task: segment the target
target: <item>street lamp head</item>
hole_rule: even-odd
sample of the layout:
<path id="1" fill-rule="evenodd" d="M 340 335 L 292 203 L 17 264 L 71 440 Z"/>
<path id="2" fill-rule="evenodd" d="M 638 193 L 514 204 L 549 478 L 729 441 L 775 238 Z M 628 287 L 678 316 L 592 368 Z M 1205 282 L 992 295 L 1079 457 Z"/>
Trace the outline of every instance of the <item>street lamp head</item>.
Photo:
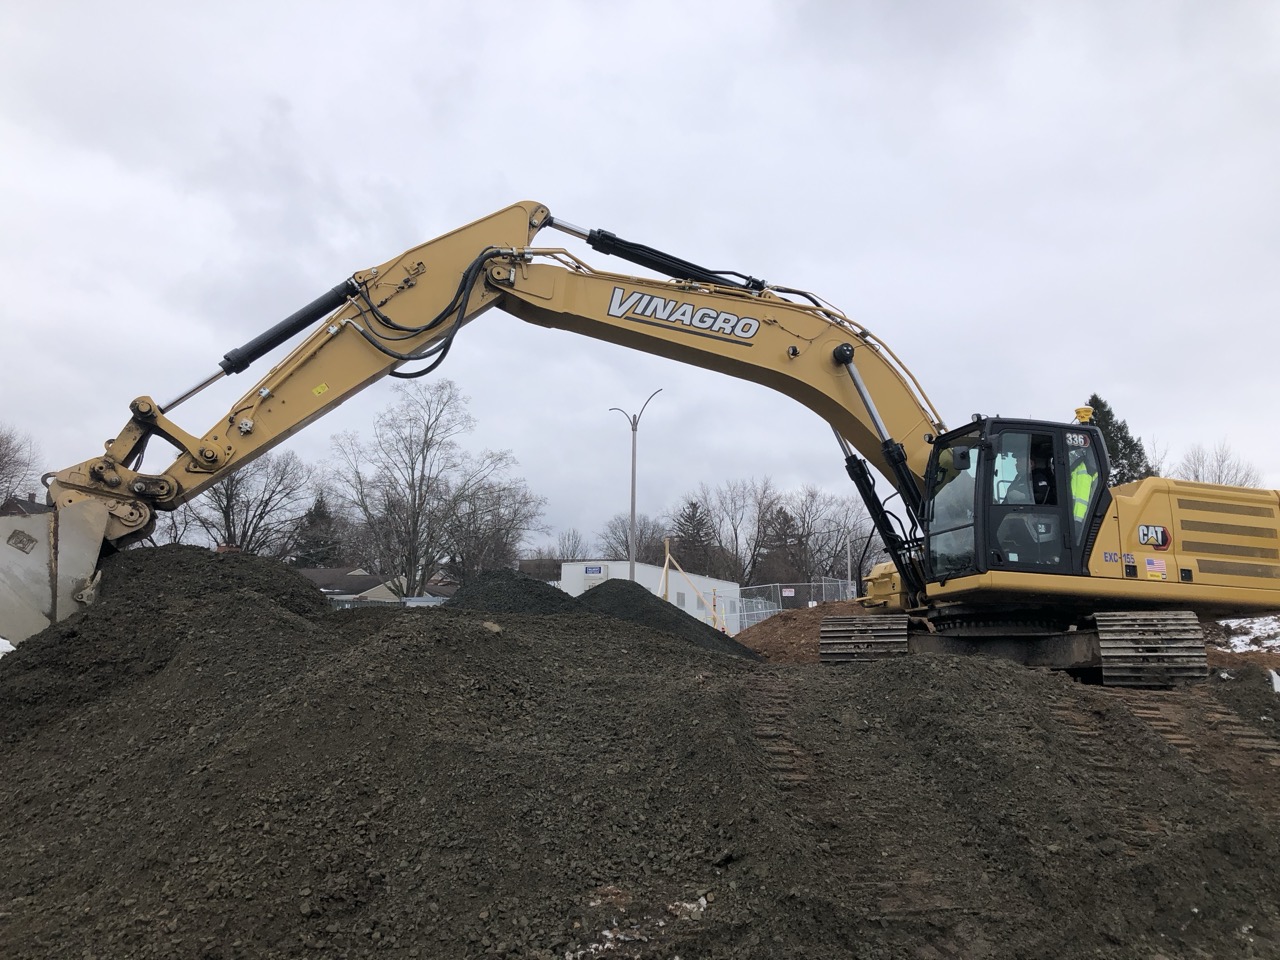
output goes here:
<path id="1" fill-rule="evenodd" d="M 662 392 L 662 387 L 652 393 L 642 406 L 640 411 L 636 416 L 636 421 L 638 422 L 648 404 L 658 393 Z"/>
<path id="2" fill-rule="evenodd" d="M 619 407 L 613 407 L 609 408 L 610 412 L 616 411 L 622 414 L 628 421 L 633 432 L 638 429 L 638 423 L 649 403 L 658 393 L 662 392 L 662 387 L 652 393 L 646 400 L 637 414 L 631 415 Z"/>

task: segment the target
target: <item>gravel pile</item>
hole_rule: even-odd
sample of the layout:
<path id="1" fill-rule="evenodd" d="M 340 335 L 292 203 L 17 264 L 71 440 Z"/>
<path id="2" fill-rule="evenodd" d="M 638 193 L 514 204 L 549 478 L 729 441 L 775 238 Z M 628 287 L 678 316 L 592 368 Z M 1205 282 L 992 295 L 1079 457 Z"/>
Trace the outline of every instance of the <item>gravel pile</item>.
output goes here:
<path id="1" fill-rule="evenodd" d="M 284 568 L 179 548 L 128 553 L 109 566 L 101 605 L 31 639 L 0 661 L 0 956 L 11 958 L 154 957 L 386 957 L 939 958 L 1148 958 L 1280 956 L 1280 841 L 1274 820 L 1247 809 L 1107 695 L 1004 663 L 931 656 L 855 670 L 756 664 L 620 618 L 541 609 L 529 578 L 492 578 L 496 599 L 421 610 L 333 612 Z"/>
<path id="2" fill-rule="evenodd" d="M 142 550 L 127 550 L 104 560 L 98 601 L 78 616 L 52 626 L 8 656 L 21 666 L 0 669 L 0 736 L 11 736 L 35 724 L 57 718 L 99 699 L 119 695 L 162 669 L 194 639 L 236 638 L 255 629 L 244 621 L 270 609 L 273 616 L 296 618 L 299 622 L 325 614 L 331 607 L 316 587 L 300 575 L 279 563 L 248 555 L 218 554 L 181 545 Z M 283 652 L 282 641 L 263 653 Z"/>
<path id="3" fill-rule="evenodd" d="M 454 609 L 495 612 L 549 614 L 583 612 L 578 600 L 549 583 L 509 569 L 484 572 L 462 584 L 456 592 L 442 606 Z"/>
<path id="4" fill-rule="evenodd" d="M 583 607 L 590 611 L 669 633 L 703 648 L 755 660 L 759 659 L 756 653 L 710 625 L 694 617 L 636 583 L 628 580 L 609 579 L 583 593 L 579 599 Z"/>

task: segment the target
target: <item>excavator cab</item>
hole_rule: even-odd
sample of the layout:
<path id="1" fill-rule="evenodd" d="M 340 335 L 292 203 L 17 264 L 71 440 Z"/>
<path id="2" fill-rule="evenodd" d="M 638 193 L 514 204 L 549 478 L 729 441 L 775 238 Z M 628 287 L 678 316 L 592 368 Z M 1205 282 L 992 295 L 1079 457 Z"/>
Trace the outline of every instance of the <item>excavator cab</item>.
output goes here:
<path id="1" fill-rule="evenodd" d="M 1088 553 L 1106 482 L 1107 466 L 1103 439 L 1095 426 L 987 418 L 937 438 L 931 455 L 922 515 L 927 576 L 931 583 L 996 570 L 1076 575 L 1086 574 Z"/>

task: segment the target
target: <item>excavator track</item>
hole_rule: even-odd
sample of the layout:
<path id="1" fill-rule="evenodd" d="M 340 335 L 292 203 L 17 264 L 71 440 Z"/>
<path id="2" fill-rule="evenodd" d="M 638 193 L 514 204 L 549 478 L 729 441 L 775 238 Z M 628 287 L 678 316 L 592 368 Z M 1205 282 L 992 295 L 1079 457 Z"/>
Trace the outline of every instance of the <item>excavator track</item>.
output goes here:
<path id="1" fill-rule="evenodd" d="M 865 663 L 928 652 L 1004 655 L 1030 666 L 1063 669 L 1090 669 L 1106 687 L 1167 688 L 1203 682 L 1208 672 L 1204 638 L 1197 615 L 1189 611 L 1110 611 L 1093 614 L 1093 628 L 1022 637 L 1015 632 L 1006 637 L 968 638 L 932 632 L 912 631 L 911 619 L 905 614 L 824 617 L 819 635 L 819 661 L 826 664 Z"/>
<path id="2" fill-rule="evenodd" d="M 1203 634 L 1196 614 L 1188 611 L 1133 611 L 1127 612 L 1099 612 L 1094 615 L 1099 644 L 1103 685 L 1108 686 L 1139 687 L 1168 687 L 1205 681 L 1208 671 Z"/>
<path id="3" fill-rule="evenodd" d="M 819 660 L 824 663 L 868 662 L 908 655 L 909 616 L 896 614 L 843 617 L 826 617 L 821 621 L 819 643 Z"/>
<path id="4" fill-rule="evenodd" d="M 753 732 L 764 751 L 766 768 L 772 781 L 780 790 L 789 791 L 804 787 L 808 781 L 812 766 L 812 758 L 794 741 L 792 723 L 793 708 L 792 685 L 788 676 L 776 671 L 754 673 L 747 681 L 748 702 L 752 705 L 755 718 Z"/>

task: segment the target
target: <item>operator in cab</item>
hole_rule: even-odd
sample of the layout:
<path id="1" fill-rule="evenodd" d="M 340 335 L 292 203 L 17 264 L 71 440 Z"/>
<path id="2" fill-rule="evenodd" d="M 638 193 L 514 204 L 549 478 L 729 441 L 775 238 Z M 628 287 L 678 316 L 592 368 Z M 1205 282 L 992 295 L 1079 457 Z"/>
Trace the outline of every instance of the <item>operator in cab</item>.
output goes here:
<path id="1" fill-rule="evenodd" d="M 1033 450 L 1029 459 L 1026 453 L 1021 451 L 1016 454 L 1016 473 L 1007 490 L 1002 502 L 1008 504 L 1028 503 L 1043 504 L 1056 504 L 1056 493 L 1050 457 L 1045 450 Z M 1028 470 L 1028 458 L 1031 462 Z"/>

